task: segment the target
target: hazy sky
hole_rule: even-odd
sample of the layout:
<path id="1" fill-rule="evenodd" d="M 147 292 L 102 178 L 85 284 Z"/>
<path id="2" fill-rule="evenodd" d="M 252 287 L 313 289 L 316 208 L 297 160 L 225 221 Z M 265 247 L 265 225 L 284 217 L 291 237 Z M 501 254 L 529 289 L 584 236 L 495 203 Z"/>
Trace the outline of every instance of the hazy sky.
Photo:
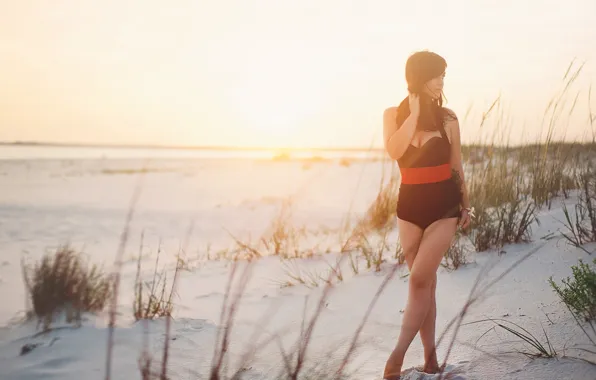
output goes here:
<path id="1" fill-rule="evenodd" d="M 408 55 L 417 50 L 431 49 L 446 57 L 448 65 L 445 91 L 451 108 L 463 119 L 471 105 L 471 117 L 461 121 L 464 141 L 472 141 L 478 137 L 478 116 L 500 94 L 513 123 L 514 138 L 525 128 L 525 135 L 535 136 L 548 101 L 560 88 L 565 70 L 574 57 L 587 64 L 568 98 L 570 103 L 578 90 L 577 114 L 568 127 L 563 119 L 558 131 L 568 128 L 567 135 L 575 138 L 588 131 L 588 87 L 596 78 L 596 1 L 592 0 L 467 0 L 433 1 L 363 0 L 359 1 L 335 0 L 179 0 L 169 3 L 150 0 L 106 0 L 16 1 L 0 0 L 0 141 L 23 140 L 147 144 L 264 146 L 367 146 L 381 143 L 382 110 L 405 97 L 404 63 Z M 592 110 L 596 113 L 596 88 L 592 97 Z"/>

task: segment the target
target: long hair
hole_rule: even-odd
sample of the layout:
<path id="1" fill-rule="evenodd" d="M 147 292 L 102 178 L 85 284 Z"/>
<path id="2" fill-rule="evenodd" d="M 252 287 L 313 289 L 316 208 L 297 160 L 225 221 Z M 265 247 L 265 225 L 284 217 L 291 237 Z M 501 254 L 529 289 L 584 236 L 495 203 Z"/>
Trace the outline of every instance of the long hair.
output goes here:
<path id="1" fill-rule="evenodd" d="M 420 113 L 417 125 L 417 130 L 438 130 L 444 126 L 445 120 L 448 114 L 443 107 L 443 94 L 436 99 L 432 99 L 424 90 L 425 84 L 430 80 L 443 74 L 447 66 L 445 59 L 439 55 L 435 53 L 427 51 L 420 51 L 411 55 L 406 62 L 405 71 L 405 75 L 408 86 L 408 92 L 419 95 L 420 101 Z M 401 125 L 410 114 L 409 101 L 409 97 L 407 97 L 398 105 L 397 120 L 397 126 Z"/>

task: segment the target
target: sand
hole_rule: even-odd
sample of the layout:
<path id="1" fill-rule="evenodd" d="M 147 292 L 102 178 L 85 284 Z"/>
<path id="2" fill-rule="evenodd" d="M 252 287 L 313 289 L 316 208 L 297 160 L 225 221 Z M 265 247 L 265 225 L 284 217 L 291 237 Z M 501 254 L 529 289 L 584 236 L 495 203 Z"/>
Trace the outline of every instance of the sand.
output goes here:
<path id="1" fill-rule="evenodd" d="M 325 287 L 321 280 L 316 287 L 294 283 L 287 274 L 298 272 L 323 275 L 340 259 L 337 232 L 348 214 L 357 220 L 376 197 L 384 168 L 380 162 L 358 161 L 342 166 L 337 159 L 314 162 L 293 161 L 204 159 L 161 159 L 148 162 L 145 176 L 138 175 L 145 162 L 136 159 L 0 160 L 0 330 L 0 378 L 4 380 L 49 379 L 104 379 L 107 341 L 106 314 L 86 315 L 83 325 L 76 329 L 58 321 L 51 332 L 41 335 L 33 322 L 20 322 L 27 301 L 19 263 L 23 257 L 30 261 L 66 242 L 83 251 L 91 261 L 112 268 L 132 195 L 141 179 L 142 190 L 130 229 L 123 270 L 114 353 L 113 379 L 140 379 L 137 362 L 146 335 L 158 366 L 164 337 L 164 320 L 135 323 L 132 314 L 133 284 L 142 231 L 144 276 L 150 278 L 157 250 L 161 243 L 163 263 L 172 266 L 182 244 L 188 265 L 180 274 L 171 334 L 168 374 L 173 379 L 206 378 L 211 363 L 225 290 L 232 263 L 228 260 L 206 260 L 207 253 L 213 256 L 232 245 L 231 235 L 241 240 L 256 242 L 279 212 L 281 203 L 291 198 L 291 224 L 314 232 L 300 241 L 303 250 L 322 254 L 287 261 L 273 256 L 253 261 L 231 335 L 230 372 L 238 367 L 243 353 L 253 344 L 264 341 L 272 334 L 280 334 L 282 344 L 288 351 L 298 338 L 303 315 L 311 316 Z M 507 246 L 500 250 L 469 254 L 470 264 L 453 271 L 440 267 L 438 274 L 437 303 L 437 334 L 441 333 L 462 308 L 478 275 L 487 283 L 529 252 L 534 252 L 471 307 L 448 359 L 449 368 L 460 371 L 458 379 L 596 379 L 596 367 L 579 359 L 596 361 L 596 357 L 576 348 L 587 347 L 588 340 L 547 282 L 550 275 L 557 281 L 571 274 L 570 266 L 594 256 L 566 244 L 560 236 L 563 227 L 562 200 L 557 200 L 551 209 L 540 210 L 539 223 L 532 226 L 532 242 Z M 359 262 L 360 273 L 354 274 L 346 260 L 341 264 L 343 281 L 335 281 L 314 328 L 306 365 L 321 364 L 320 369 L 334 369 L 335 361 L 341 359 L 373 296 L 394 265 L 390 251 L 379 272 Z M 407 268 L 402 266 L 383 292 L 360 335 L 359 346 L 349 366 L 357 379 L 381 379 L 383 365 L 396 341 L 407 296 Z M 491 322 L 470 323 L 494 317 L 521 325 L 546 345 L 543 329 L 560 357 L 531 359 L 516 351 L 532 349 Z M 245 368 L 242 379 L 274 379 L 282 367 L 279 347 L 273 343 L 262 348 Z M 406 357 L 405 369 L 422 365 L 422 347 L 417 337 Z M 442 343 L 438 348 L 439 359 L 445 358 L 447 343 Z M 397 229 L 387 238 L 392 245 L 397 241 Z M 26 344 L 35 346 L 29 353 L 19 355 Z M 193 227 L 188 243 L 186 237 L 192 221 Z M 585 246 L 590 251 L 596 250 L 596 244 Z M 424 379 L 438 378 L 429 374 Z"/>

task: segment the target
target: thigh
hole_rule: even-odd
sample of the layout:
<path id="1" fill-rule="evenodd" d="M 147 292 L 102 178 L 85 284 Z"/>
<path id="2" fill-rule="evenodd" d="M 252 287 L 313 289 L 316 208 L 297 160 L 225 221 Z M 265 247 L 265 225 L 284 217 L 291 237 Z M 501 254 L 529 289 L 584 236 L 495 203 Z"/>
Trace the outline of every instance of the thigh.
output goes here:
<path id="1" fill-rule="evenodd" d="M 448 218 L 436 221 L 427 228 L 424 232 L 414 261 L 411 270 L 411 275 L 418 278 L 431 279 L 435 278 L 436 272 L 445 253 L 449 248 L 452 243 L 457 227 L 458 218 Z"/>
<path id="2" fill-rule="evenodd" d="M 411 270 L 413 264 L 421 242 L 423 235 L 424 231 L 420 227 L 415 224 L 398 218 L 398 226 L 400 242 L 409 269 Z"/>

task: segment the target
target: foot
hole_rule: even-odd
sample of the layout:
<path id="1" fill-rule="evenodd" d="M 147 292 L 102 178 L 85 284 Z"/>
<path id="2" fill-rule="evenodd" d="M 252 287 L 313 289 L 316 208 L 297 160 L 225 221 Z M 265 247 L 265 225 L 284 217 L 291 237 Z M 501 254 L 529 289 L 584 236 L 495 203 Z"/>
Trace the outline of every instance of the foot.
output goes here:
<path id="1" fill-rule="evenodd" d="M 430 374 L 435 374 L 441 372 L 444 367 L 439 365 L 439 364 L 435 358 L 435 360 L 424 363 L 423 372 Z"/>
<path id="2" fill-rule="evenodd" d="M 387 361 L 384 372 L 383 380 L 400 380 L 401 368 L 403 364 L 403 359 L 401 359 L 396 350 L 394 350 Z"/>
<path id="3" fill-rule="evenodd" d="M 441 367 L 438 362 L 436 354 L 433 354 L 431 357 L 426 360 L 423 368 L 423 372 L 430 374 L 434 374 L 440 372 L 442 368 Z"/>

